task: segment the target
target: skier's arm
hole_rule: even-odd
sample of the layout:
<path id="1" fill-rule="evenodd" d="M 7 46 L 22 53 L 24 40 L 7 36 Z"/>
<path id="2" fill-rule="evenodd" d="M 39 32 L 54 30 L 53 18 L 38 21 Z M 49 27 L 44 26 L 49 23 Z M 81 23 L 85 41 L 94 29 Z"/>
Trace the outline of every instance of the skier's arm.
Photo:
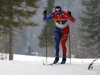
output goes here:
<path id="1" fill-rule="evenodd" d="M 50 15 L 46 17 L 46 15 L 44 13 L 43 22 L 47 21 L 52 18 L 53 18 L 54 12 L 50 13 L 52 14 L 48 14 Z"/>
<path id="2" fill-rule="evenodd" d="M 75 23 L 75 18 L 72 16 L 70 11 L 67 11 L 67 13 L 69 17 L 68 18 L 71 22 Z"/>
<path id="3" fill-rule="evenodd" d="M 67 18 L 72 22 L 75 23 L 75 18 L 71 16 L 72 17 Z"/>

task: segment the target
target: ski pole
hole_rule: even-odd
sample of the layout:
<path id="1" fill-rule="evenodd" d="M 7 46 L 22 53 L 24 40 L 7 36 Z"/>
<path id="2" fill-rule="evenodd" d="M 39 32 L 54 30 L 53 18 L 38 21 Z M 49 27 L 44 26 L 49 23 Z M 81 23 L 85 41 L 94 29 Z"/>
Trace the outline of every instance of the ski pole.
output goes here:
<path id="1" fill-rule="evenodd" d="M 70 44 L 71 46 L 70 41 L 70 28 L 69 31 L 69 53 L 70 65 L 71 63 L 71 51 Z"/>
<path id="2" fill-rule="evenodd" d="M 46 65 L 47 63 L 47 10 L 44 10 L 44 12 L 46 23 L 45 28 L 46 34 L 45 32 L 46 37 L 45 35 L 46 39 Z"/>
<path id="3" fill-rule="evenodd" d="M 46 24 L 46 64 L 47 62 L 47 22 Z"/>

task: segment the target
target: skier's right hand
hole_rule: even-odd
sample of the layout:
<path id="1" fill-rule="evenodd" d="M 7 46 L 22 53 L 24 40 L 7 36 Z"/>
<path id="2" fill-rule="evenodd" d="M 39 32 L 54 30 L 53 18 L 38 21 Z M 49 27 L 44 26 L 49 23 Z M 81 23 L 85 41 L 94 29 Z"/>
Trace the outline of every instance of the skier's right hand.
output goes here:
<path id="1" fill-rule="evenodd" d="M 47 10 L 44 10 L 43 14 L 46 15 L 47 15 Z"/>
<path id="2" fill-rule="evenodd" d="M 46 22 L 47 20 L 47 10 L 45 10 L 43 11 L 44 17 L 43 18 L 43 22 Z"/>

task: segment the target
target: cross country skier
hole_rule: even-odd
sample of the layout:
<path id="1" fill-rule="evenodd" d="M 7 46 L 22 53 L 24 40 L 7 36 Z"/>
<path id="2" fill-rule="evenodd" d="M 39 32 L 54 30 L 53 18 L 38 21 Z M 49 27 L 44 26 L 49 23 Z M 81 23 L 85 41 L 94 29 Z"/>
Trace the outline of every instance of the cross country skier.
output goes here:
<path id="1" fill-rule="evenodd" d="M 56 6 L 55 9 L 55 11 L 50 14 L 48 14 L 50 15 L 46 17 L 47 13 L 47 10 L 44 10 L 44 15 L 43 20 L 44 22 L 47 21 L 52 18 L 54 19 L 56 25 L 55 32 L 55 43 L 56 41 L 55 50 L 56 53 L 55 54 L 55 59 L 53 63 L 56 64 L 59 60 L 59 50 L 60 40 L 61 42 L 62 47 L 63 57 L 61 63 L 62 64 L 64 64 L 66 61 L 66 55 L 67 49 L 65 45 L 69 35 L 69 29 L 68 20 L 69 20 L 74 23 L 75 23 L 75 20 L 72 16 L 70 11 L 65 12 L 65 11 L 62 10 L 60 6 Z"/>

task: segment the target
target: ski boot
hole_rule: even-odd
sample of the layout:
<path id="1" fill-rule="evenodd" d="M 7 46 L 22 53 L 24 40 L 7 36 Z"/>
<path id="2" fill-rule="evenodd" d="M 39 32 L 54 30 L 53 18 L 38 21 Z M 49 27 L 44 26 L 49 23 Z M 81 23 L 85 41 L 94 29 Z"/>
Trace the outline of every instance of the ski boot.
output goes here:
<path id="1" fill-rule="evenodd" d="M 65 64 L 66 60 L 66 55 L 63 55 L 63 57 L 61 63 L 61 64 Z"/>
<path id="2" fill-rule="evenodd" d="M 53 63 L 54 64 L 56 64 L 59 60 L 59 55 L 57 55 L 56 54 L 55 59 Z"/>

